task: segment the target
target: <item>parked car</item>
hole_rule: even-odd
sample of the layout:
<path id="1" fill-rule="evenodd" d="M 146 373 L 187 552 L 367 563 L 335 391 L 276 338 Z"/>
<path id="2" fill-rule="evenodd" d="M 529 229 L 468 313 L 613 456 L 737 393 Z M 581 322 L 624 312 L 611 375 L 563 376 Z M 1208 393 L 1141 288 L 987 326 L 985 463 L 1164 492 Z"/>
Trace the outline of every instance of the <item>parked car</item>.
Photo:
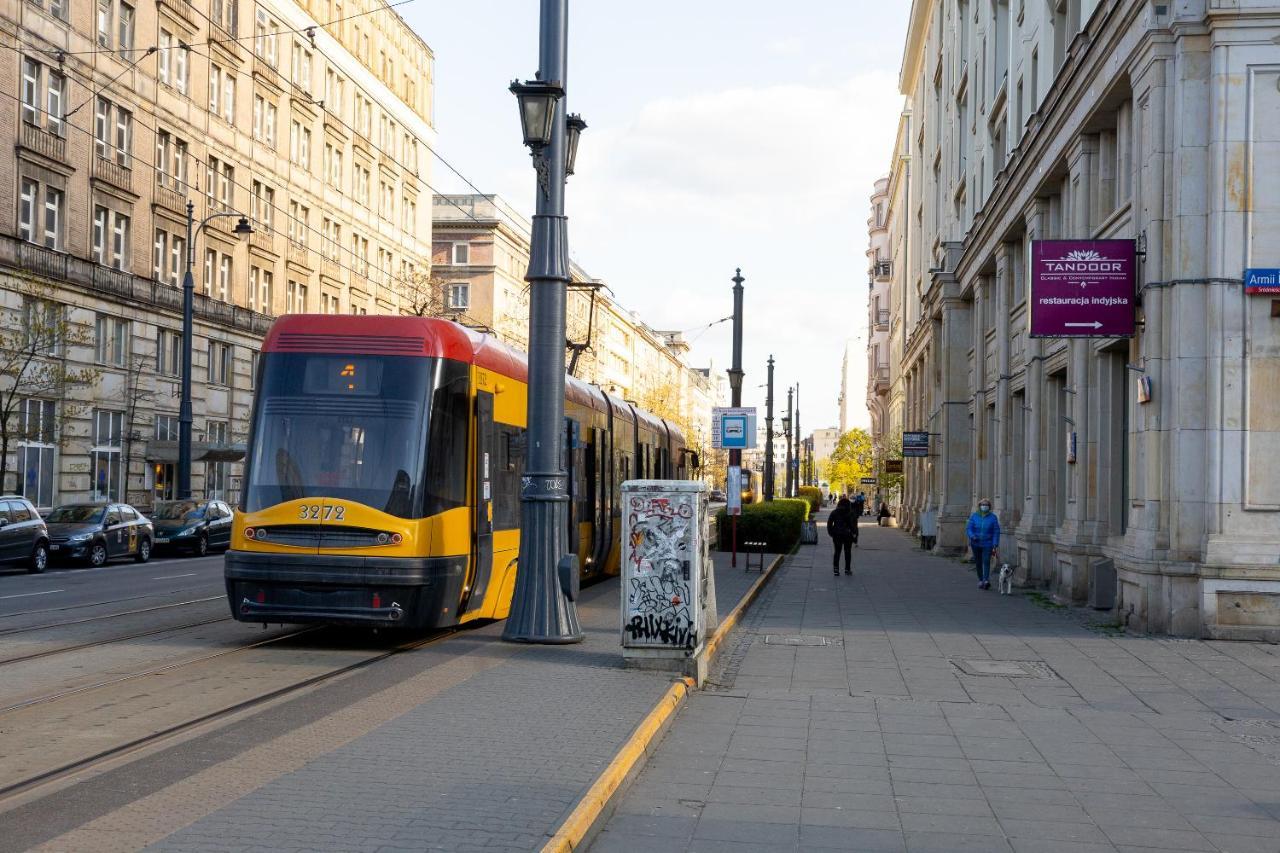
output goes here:
<path id="1" fill-rule="evenodd" d="M 723 502 L 727 499 L 724 490 L 718 489 L 711 489 L 709 493 L 709 500 L 713 502 Z"/>
<path id="2" fill-rule="evenodd" d="M 137 562 L 144 563 L 150 559 L 155 537 L 151 523 L 130 505 L 113 503 L 78 503 L 58 506 L 46 518 L 51 554 L 54 558 L 82 561 L 94 567 L 101 567 L 114 558 L 132 556 Z"/>
<path id="3" fill-rule="evenodd" d="M 0 496 L 0 564 L 25 564 L 30 573 L 41 573 L 47 568 L 49 553 L 49 535 L 45 522 L 35 507 L 22 496 Z"/>
<path id="4" fill-rule="evenodd" d="M 232 508 L 221 500 L 191 500 L 157 501 L 151 515 L 156 537 L 155 542 L 159 547 L 185 550 L 196 556 L 204 556 L 213 548 L 227 549 L 230 545 L 233 516 Z"/>

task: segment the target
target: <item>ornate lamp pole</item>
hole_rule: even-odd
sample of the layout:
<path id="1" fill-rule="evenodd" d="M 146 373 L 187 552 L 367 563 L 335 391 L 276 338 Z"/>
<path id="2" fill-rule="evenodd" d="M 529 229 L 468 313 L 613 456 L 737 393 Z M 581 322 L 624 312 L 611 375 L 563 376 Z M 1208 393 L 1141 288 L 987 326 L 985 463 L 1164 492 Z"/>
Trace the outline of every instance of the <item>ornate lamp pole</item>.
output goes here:
<path id="1" fill-rule="evenodd" d="M 766 417 L 765 468 L 763 475 L 763 489 L 765 501 L 772 501 L 774 497 L 774 467 L 773 394 L 774 360 L 771 354 L 768 360 L 767 375 Z"/>
<path id="2" fill-rule="evenodd" d="M 177 482 L 177 498 L 182 499 L 191 497 L 192 432 L 193 410 L 191 381 L 193 340 L 193 312 L 194 290 L 193 269 L 195 250 L 195 237 L 214 218 L 232 216 L 239 217 L 232 233 L 243 236 L 253 233 L 253 228 L 247 217 L 232 211 L 212 213 L 196 225 L 194 217 L 194 202 L 187 201 L 187 249 L 186 268 L 183 281 L 183 343 L 181 363 L 181 390 Z"/>
<path id="3" fill-rule="evenodd" d="M 786 452 L 784 486 L 784 497 L 792 497 L 792 475 L 793 471 L 792 456 L 792 434 L 793 400 L 794 388 L 788 387 L 788 399 L 787 414 L 782 418 L 784 434 L 786 439 Z"/>
<path id="4" fill-rule="evenodd" d="M 524 142 L 530 149 L 538 179 L 527 279 L 531 289 L 528 380 L 528 454 L 522 480 L 521 539 L 517 575 L 511 610 L 502 635 L 506 641 L 552 644 L 577 643 L 584 638 L 576 612 L 578 573 L 577 556 L 568 549 L 569 499 L 564 459 L 567 432 L 564 426 L 566 291 L 569 275 L 564 190 L 567 175 L 572 173 L 579 134 L 587 125 L 579 116 L 567 116 L 564 100 L 567 65 L 567 0 L 541 0 L 538 73 L 533 81 L 513 82 L 510 89 L 518 98 Z"/>

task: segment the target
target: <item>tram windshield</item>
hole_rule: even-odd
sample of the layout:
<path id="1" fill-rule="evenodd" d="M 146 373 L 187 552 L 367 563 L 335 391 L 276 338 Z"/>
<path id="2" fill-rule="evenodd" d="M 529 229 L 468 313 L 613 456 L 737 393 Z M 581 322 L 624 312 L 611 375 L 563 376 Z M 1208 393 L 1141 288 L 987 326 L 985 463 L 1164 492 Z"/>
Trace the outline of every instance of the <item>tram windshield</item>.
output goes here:
<path id="1" fill-rule="evenodd" d="M 465 502 L 467 433 L 469 409 L 467 365 L 442 359 L 395 356 L 265 353 L 261 382 L 256 401 L 244 509 L 255 512 L 282 502 L 314 497 L 350 500 L 402 518 L 426 517 Z"/>

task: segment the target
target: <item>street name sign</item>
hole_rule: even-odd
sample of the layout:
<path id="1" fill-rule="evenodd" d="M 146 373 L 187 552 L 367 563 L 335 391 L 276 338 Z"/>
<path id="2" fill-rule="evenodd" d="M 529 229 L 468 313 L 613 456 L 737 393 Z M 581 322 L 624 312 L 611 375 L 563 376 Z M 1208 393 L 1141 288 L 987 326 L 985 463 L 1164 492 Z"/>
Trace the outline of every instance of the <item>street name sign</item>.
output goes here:
<path id="1" fill-rule="evenodd" d="M 1268 294 L 1280 294 L 1280 268 L 1247 268 L 1244 272 L 1245 293 Z"/>
<path id="2" fill-rule="evenodd" d="M 927 457 L 929 453 L 929 433 L 925 431 L 902 432 L 902 452 L 904 457 Z"/>
<path id="3" fill-rule="evenodd" d="M 1136 244 L 1134 240 L 1040 240 L 1032 242 L 1031 295 L 1031 337 L 1132 337 L 1135 333 Z"/>
<path id="4" fill-rule="evenodd" d="M 714 407 L 713 411 L 712 424 L 712 447 L 718 449 L 752 449 L 757 446 L 756 435 L 756 409 L 744 407 Z"/>

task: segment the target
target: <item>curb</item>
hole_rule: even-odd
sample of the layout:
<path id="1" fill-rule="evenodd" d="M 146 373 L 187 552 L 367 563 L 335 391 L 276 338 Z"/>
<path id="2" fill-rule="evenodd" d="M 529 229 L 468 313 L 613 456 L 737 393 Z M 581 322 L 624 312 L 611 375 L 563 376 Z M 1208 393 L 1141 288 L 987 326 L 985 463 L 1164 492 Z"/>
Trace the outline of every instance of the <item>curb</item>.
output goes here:
<path id="1" fill-rule="evenodd" d="M 651 744 L 658 740 L 675 713 L 684 703 L 694 685 L 692 678 L 684 677 L 672 684 L 624 744 L 553 835 L 541 849 L 541 853 L 569 853 L 579 850 L 624 783 L 642 765 Z M 777 555 L 730 613 L 720 623 L 705 652 L 709 665 L 724 638 L 758 596 L 765 583 L 770 579 L 786 555 Z"/>

